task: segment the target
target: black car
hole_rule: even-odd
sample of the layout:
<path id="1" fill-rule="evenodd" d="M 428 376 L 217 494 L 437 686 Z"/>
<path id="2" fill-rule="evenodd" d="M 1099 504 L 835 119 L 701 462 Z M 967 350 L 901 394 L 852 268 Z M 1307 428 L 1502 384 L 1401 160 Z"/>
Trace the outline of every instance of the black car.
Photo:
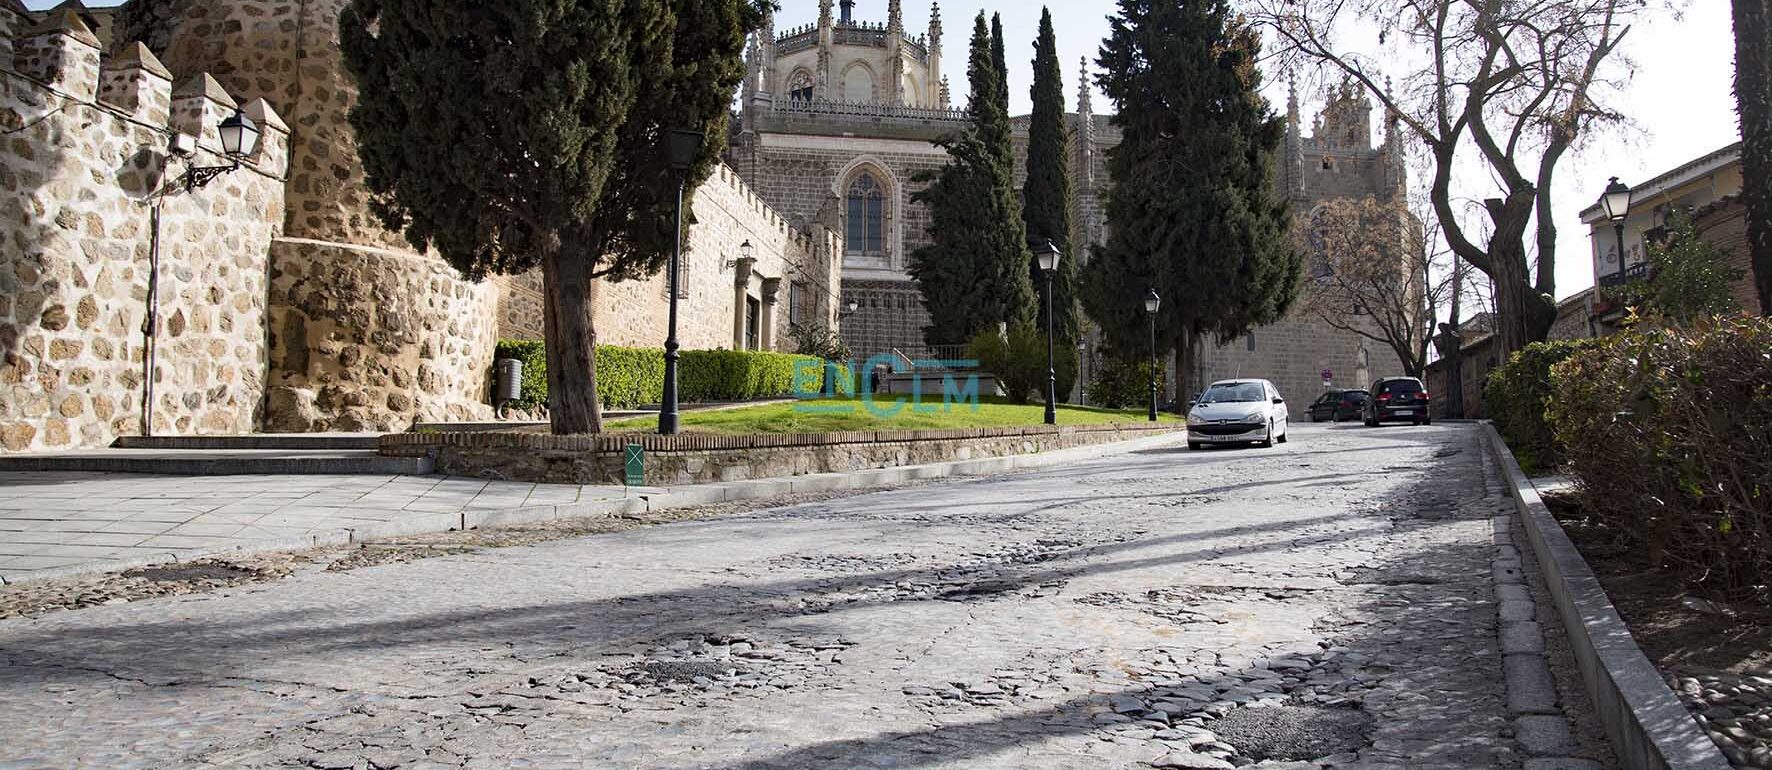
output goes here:
<path id="1" fill-rule="evenodd" d="M 1367 427 L 1375 427 L 1386 421 L 1408 421 L 1416 425 L 1431 424 L 1429 413 L 1430 395 L 1419 379 L 1411 377 L 1390 377 L 1377 379 L 1369 389 L 1371 396 L 1362 408 L 1362 419 Z"/>
<path id="2" fill-rule="evenodd" d="M 1312 422 L 1332 421 L 1339 422 L 1348 419 L 1354 419 L 1361 416 L 1362 408 L 1369 395 L 1367 391 L 1360 389 L 1347 389 L 1345 390 L 1331 390 L 1326 392 L 1310 405 L 1308 411 Z"/>

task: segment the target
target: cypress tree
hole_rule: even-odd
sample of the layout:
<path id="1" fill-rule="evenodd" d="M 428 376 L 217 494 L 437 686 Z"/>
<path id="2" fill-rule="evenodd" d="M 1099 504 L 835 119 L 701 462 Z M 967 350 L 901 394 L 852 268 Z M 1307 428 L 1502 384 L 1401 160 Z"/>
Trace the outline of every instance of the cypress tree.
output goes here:
<path id="1" fill-rule="evenodd" d="M 420 249 L 433 249 L 467 277 L 543 269 L 551 423 L 555 433 L 599 432 L 602 424 L 596 395 L 594 305 L 600 282 L 650 276 L 666 264 L 675 235 L 676 180 L 658 138 L 665 129 L 703 130 L 707 138 L 687 176 L 690 191 L 713 171 L 723 147 L 731 95 L 744 76 L 742 54 L 747 34 L 761 25 L 762 10 L 750 0 L 507 0 L 481 3 L 456 0 L 354 0 L 340 15 L 340 46 L 359 91 L 350 117 L 377 217 Z"/>
<path id="2" fill-rule="evenodd" d="M 1064 252 L 1053 286 L 1054 333 L 1062 346 L 1074 346 L 1079 334 L 1075 286 L 1080 249 L 1072 242 L 1070 212 L 1071 190 L 1070 171 L 1065 152 L 1068 143 L 1063 88 L 1063 77 L 1056 51 L 1055 35 L 1049 9 L 1043 9 L 1033 62 L 1032 109 L 1029 128 L 1025 180 L 1023 190 L 1023 216 L 1030 242 L 1050 240 Z M 1029 260 L 1030 275 L 1037 288 L 1044 279 L 1039 273 L 1037 260 Z M 1042 303 L 1039 313 L 1040 329 L 1045 329 L 1045 308 Z"/>
<path id="3" fill-rule="evenodd" d="M 1259 36 L 1231 11 L 1226 0 L 1122 0 L 1101 51 L 1099 83 L 1118 108 L 1112 120 L 1122 131 L 1122 143 L 1110 155 L 1108 213 L 1114 231 L 1084 271 L 1083 304 L 1115 348 L 1129 351 L 1146 347 L 1148 328 L 1140 297 L 1151 287 L 1164 297 L 1158 324 L 1160 350 L 1176 352 L 1175 385 L 1183 393 L 1195 341 L 1210 338 L 1224 341 L 1282 317 L 1294 301 L 1301 281 L 1301 261 L 1287 236 L 1285 204 L 1272 188 L 1271 176 L 1284 128 L 1260 93 Z"/>
<path id="4" fill-rule="evenodd" d="M 993 330 L 1000 324 L 1018 327 L 1031 325 L 1035 310 L 1034 293 L 1026 267 L 1031 257 L 1014 187 L 1008 117 L 1001 98 L 1002 76 L 992 60 L 992 42 L 983 12 L 977 15 L 969 59 L 971 126 L 964 132 L 937 142 L 948 151 L 951 161 L 939 171 L 918 174 L 913 180 L 929 185 L 911 197 L 928 207 L 930 243 L 910 254 L 909 269 L 932 319 L 925 331 L 925 341 L 932 345 L 964 344 L 981 331 Z"/>

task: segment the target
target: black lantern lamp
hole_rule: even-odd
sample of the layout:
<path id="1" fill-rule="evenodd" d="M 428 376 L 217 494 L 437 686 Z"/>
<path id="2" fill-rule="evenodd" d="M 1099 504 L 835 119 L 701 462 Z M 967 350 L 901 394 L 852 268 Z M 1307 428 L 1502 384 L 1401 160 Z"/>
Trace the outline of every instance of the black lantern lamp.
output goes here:
<path id="1" fill-rule="evenodd" d="M 202 167 L 194 166 L 188 168 L 179 180 L 188 193 L 207 184 L 219 175 L 237 170 L 244 159 L 256 152 L 261 134 L 260 128 L 241 111 L 237 111 L 219 124 L 219 132 L 224 156 L 232 162 L 228 165 Z"/>
<path id="2" fill-rule="evenodd" d="M 1045 396 L 1044 424 L 1056 426 L 1056 383 L 1052 299 L 1052 289 L 1053 279 L 1062 257 L 1061 253 L 1053 242 L 1048 239 L 1035 246 L 1034 251 L 1039 268 L 1045 279 L 1043 283 L 1046 312 L 1046 332 L 1048 347 L 1048 379 Z"/>
<path id="3" fill-rule="evenodd" d="M 1149 320 L 1150 338 L 1150 359 L 1149 386 L 1150 394 L 1148 420 L 1154 423 L 1158 418 L 1158 386 L 1156 377 L 1157 365 L 1156 340 L 1156 317 L 1160 308 L 1161 300 L 1157 292 L 1153 289 L 1148 289 L 1144 301 L 1144 307 Z"/>
<path id="4" fill-rule="evenodd" d="M 665 367 L 662 399 L 658 430 L 661 435 L 673 435 L 679 432 L 680 425 L 678 383 L 679 343 L 677 337 L 683 217 L 682 207 L 688 173 L 700 152 L 704 135 L 700 131 L 667 130 L 664 137 L 666 160 L 670 167 L 677 175 L 676 225 L 672 258 L 668 267 L 669 310 L 667 339 L 665 343 Z"/>
<path id="5" fill-rule="evenodd" d="M 1611 177 L 1610 182 L 1600 199 L 1600 203 L 1608 219 L 1614 224 L 1619 274 L 1622 275 L 1627 266 L 1626 260 L 1623 224 L 1628 215 L 1632 196 L 1632 189 L 1620 181 L 1618 177 Z"/>

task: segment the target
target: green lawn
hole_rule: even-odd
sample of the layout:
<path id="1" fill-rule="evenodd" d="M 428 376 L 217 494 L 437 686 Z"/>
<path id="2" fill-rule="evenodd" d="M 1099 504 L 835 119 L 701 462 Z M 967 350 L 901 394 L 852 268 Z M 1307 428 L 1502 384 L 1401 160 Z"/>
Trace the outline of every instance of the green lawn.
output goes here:
<path id="1" fill-rule="evenodd" d="M 861 430 L 913 430 L 1042 425 L 1044 404 L 1014 405 L 998 400 L 982 399 L 975 409 L 971 404 L 956 404 L 946 408 L 938 401 L 924 403 L 915 411 L 906 396 L 881 396 L 874 401 L 872 408 L 859 399 L 814 400 L 682 413 L 681 424 L 686 432 L 725 434 L 781 433 L 813 433 Z M 1060 425 L 1072 425 L 1146 421 L 1145 410 L 1115 410 L 1060 404 L 1057 419 Z M 657 427 L 656 415 L 611 421 L 604 428 L 612 432 L 651 431 Z M 1178 422 L 1177 416 L 1165 414 L 1159 416 L 1165 422 Z M 890 399 L 906 399 L 901 406 Z"/>

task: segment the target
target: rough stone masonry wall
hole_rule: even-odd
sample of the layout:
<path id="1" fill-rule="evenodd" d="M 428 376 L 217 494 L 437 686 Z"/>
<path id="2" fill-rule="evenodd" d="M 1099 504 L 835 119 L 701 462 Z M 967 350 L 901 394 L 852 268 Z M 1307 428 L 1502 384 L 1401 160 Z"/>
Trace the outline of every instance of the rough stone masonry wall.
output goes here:
<path id="1" fill-rule="evenodd" d="M 140 432 L 151 225 L 150 192 L 156 189 L 172 131 L 198 136 L 198 165 L 222 165 L 216 125 L 235 109 L 231 98 L 201 77 L 175 91 L 167 71 L 149 54 L 130 50 L 101 64 L 96 39 L 76 20 L 54 15 L 40 31 L 5 40 L 18 56 L 0 56 L 0 131 L 8 132 L 0 159 L 0 376 L 0 449 L 13 451 L 95 446 Z M 251 430 L 264 396 L 265 251 L 281 224 L 288 131 L 263 101 L 247 104 L 246 112 L 267 129 L 258 156 L 199 190 L 169 194 L 163 202 L 158 296 L 160 316 L 153 425 L 156 433 L 213 434 Z M 173 159 L 167 176 L 180 174 L 188 161 Z"/>
<path id="2" fill-rule="evenodd" d="M 381 454 L 393 456 L 434 456 L 440 474 L 551 483 L 624 484 L 624 444 L 640 444 L 644 450 L 645 484 L 666 486 L 781 477 L 1023 454 L 1131 439 L 1180 430 L 1177 423 L 1155 424 L 1142 422 L 1058 427 L 1043 426 L 912 431 L 871 431 L 816 434 L 757 434 L 738 436 L 686 434 L 676 436 L 640 435 L 570 436 L 516 433 L 397 434 L 382 437 Z"/>
<path id="3" fill-rule="evenodd" d="M 293 131 L 284 236 L 271 245 L 269 408 L 265 428 L 277 431 L 403 429 L 414 421 L 489 417 L 488 378 L 496 335 L 497 287 L 466 281 L 435 256 L 415 252 L 401 235 L 385 230 L 368 210 L 368 191 L 347 117 L 356 92 L 338 49 L 337 19 L 348 0 L 130 0 L 120 22 L 159 46 L 171 67 L 210 70 L 233 92 L 285 103 Z"/>

